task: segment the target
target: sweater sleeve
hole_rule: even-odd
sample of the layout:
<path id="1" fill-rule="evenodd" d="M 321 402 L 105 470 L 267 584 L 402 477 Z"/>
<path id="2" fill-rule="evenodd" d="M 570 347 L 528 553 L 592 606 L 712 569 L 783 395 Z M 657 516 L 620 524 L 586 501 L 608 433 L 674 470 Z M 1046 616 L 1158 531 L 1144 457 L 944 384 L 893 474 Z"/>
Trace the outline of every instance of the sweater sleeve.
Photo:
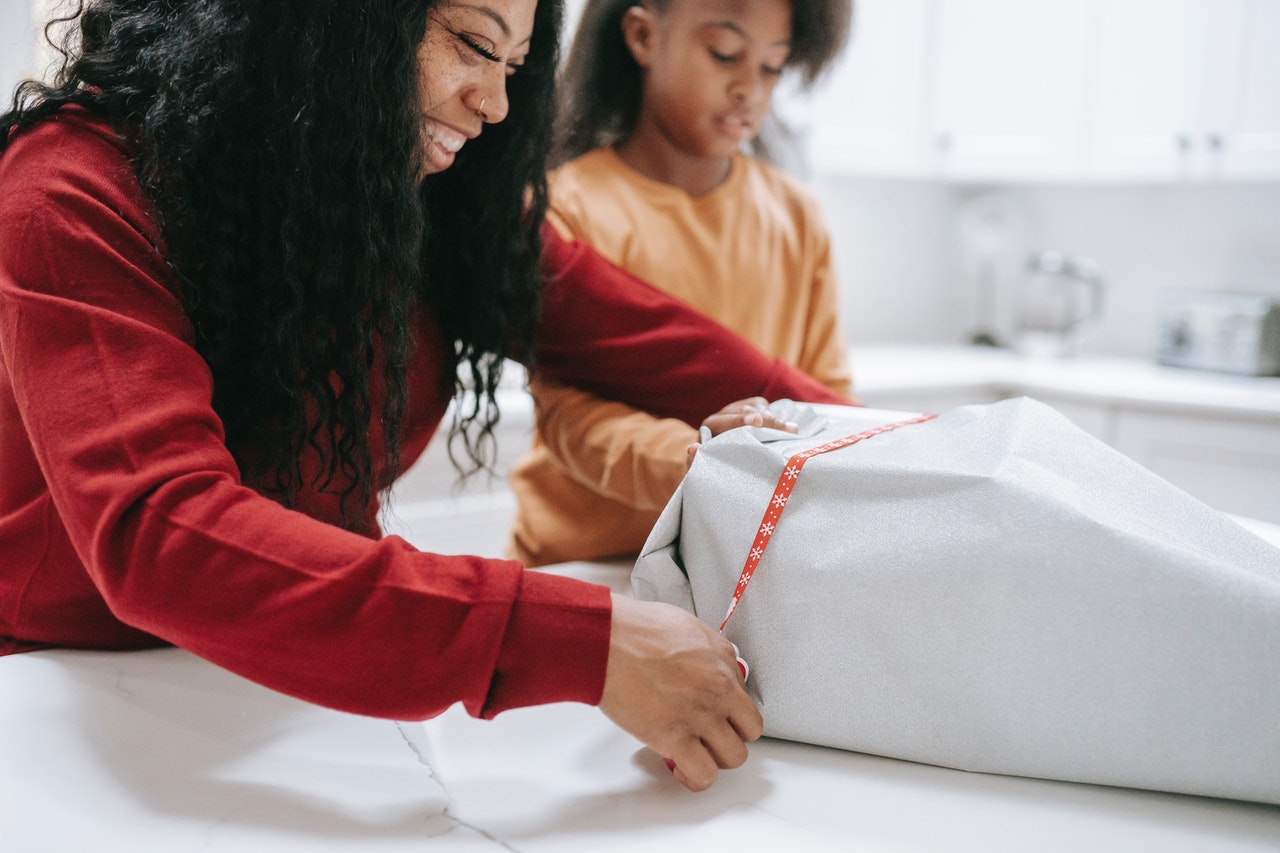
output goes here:
<path id="1" fill-rule="evenodd" d="M 30 499 L 52 504 L 24 534 L 38 567 L 23 593 L 28 609 L 46 603 L 56 621 L 57 592 L 86 574 L 115 618 L 283 693 L 346 711 L 402 719 L 421 719 L 462 701 L 471 714 L 489 717 L 509 707 L 555 701 L 599 702 L 607 657 L 611 605 L 607 589 L 526 570 L 515 562 L 421 553 L 396 536 L 376 542 L 294 512 L 242 485 L 213 408 L 211 373 L 191 344 L 192 330 L 177 300 L 125 156 L 101 129 L 13 141 L 0 166 L 0 367 L 21 422 L 5 425 L 5 447 L 20 440 L 48 490 Z M 50 564 L 47 554 L 54 539 L 70 542 L 71 561 Z M 7 555 L 1 574 L 21 563 Z"/>
<path id="2" fill-rule="evenodd" d="M 846 404 L 850 401 L 780 359 L 769 357 L 726 328 L 604 259 L 583 241 L 567 241 L 550 225 L 543 228 L 545 289 L 534 374 L 562 384 L 571 385 L 607 399 L 620 400 L 658 417 L 676 418 L 693 427 L 732 401 L 758 395 L 770 400 L 786 398 L 808 402 Z"/>
<path id="3" fill-rule="evenodd" d="M 626 506 L 650 511 L 663 509 L 687 470 L 686 447 L 699 439 L 697 431 L 680 420 L 668 418 L 659 419 L 618 402 L 607 401 L 576 389 L 535 379 L 530 387 L 535 403 L 538 433 L 550 452 L 575 481 Z"/>

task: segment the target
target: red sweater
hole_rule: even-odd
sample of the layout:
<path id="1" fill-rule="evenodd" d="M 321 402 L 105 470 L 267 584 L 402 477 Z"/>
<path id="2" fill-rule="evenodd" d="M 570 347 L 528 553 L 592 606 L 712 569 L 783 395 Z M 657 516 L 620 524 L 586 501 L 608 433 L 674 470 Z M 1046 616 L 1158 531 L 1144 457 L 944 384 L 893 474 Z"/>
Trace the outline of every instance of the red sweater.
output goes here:
<path id="1" fill-rule="evenodd" d="M 130 164 L 130 151 L 102 120 L 74 107 L 15 136 L 0 160 L 0 654 L 48 645 L 122 649 L 170 642 L 274 689 L 341 710 L 402 719 L 428 717 L 461 700 L 472 715 L 491 716 L 507 708 L 553 701 L 599 702 L 608 652 L 610 604 L 608 589 L 523 569 L 517 562 L 422 553 L 397 536 L 378 538 L 375 504 L 365 508 L 367 537 L 340 530 L 333 498 L 308 492 L 289 510 L 242 485 L 211 402 L 211 374 L 199 354 Z M 544 264 L 555 279 L 546 292 L 539 359 L 546 375 L 694 424 L 726 402 L 753 394 L 838 402 L 825 388 L 608 264 L 582 245 L 562 242 L 547 228 Z M 412 464 L 434 432 L 450 400 L 440 389 L 443 345 L 433 318 L 425 313 L 416 320 L 419 341 L 404 429 L 404 465 Z"/>

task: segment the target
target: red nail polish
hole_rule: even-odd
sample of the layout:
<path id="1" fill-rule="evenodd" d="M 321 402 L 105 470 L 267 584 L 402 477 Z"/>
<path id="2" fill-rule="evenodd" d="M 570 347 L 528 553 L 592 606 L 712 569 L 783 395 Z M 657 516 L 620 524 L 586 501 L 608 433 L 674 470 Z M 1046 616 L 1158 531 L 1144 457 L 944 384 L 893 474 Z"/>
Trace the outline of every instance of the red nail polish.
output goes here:
<path id="1" fill-rule="evenodd" d="M 675 763 L 672 759 L 668 758 L 664 758 L 663 761 L 665 765 L 669 771 L 674 772 L 676 767 Z"/>

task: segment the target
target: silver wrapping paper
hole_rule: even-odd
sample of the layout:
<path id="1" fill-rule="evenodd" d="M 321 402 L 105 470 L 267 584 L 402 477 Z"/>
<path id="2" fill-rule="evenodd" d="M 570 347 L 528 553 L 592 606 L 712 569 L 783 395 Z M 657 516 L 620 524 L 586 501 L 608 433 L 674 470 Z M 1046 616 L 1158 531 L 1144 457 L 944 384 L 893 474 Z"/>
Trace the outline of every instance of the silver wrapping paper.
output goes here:
<path id="1" fill-rule="evenodd" d="M 958 409 L 808 460 L 756 573 L 725 631 L 752 667 L 748 688 L 761 710 L 769 736 L 968 770 L 1280 803 L 1280 550 L 1090 436 L 1042 403 L 1019 399 Z M 719 627 L 783 465 L 794 453 L 902 416 L 849 408 L 823 423 L 802 406 L 803 438 L 764 429 L 735 429 L 707 442 L 655 527 L 631 575 L 637 597 L 674 603 Z"/>

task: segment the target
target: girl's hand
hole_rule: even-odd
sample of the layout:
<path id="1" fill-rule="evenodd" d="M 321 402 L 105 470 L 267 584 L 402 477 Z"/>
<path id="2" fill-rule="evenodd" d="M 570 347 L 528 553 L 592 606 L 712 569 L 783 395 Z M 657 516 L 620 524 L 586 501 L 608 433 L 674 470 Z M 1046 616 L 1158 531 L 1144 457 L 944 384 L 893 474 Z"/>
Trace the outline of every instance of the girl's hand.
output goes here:
<path id="1" fill-rule="evenodd" d="M 744 426 L 766 427 L 796 433 L 799 427 L 793 422 L 786 421 L 774 414 L 765 399 L 757 396 L 728 404 L 718 412 L 704 419 L 702 426 L 708 429 L 713 437 L 733 428 Z M 692 462 L 699 446 L 695 443 L 687 447 L 688 462 Z"/>

